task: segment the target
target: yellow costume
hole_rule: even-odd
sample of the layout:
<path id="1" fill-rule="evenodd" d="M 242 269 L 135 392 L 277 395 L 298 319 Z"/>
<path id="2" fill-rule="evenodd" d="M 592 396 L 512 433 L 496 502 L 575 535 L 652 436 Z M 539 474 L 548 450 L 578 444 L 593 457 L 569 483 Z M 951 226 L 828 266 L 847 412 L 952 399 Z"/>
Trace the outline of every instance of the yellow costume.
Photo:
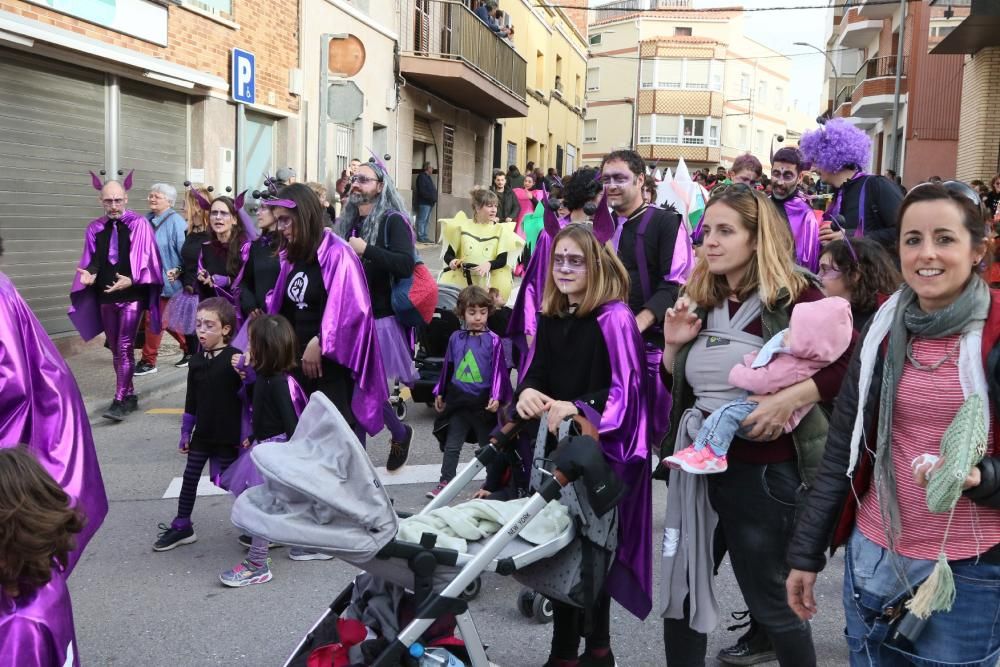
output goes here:
<path id="1" fill-rule="evenodd" d="M 507 254 L 506 263 L 503 267 L 492 270 L 488 276 L 482 276 L 472 273 L 473 284 L 487 289 L 491 287 L 497 288 L 505 301 L 509 298 L 512 288 L 512 268 L 516 263 L 525 242 L 515 232 L 516 222 L 479 224 L 460 211 L 453 219 L 441 219 L 442 226 L 442 257 L 450 246 L 460 261 L 477 265 L 494 261 L 502 252 Z M 453 271 L 446 268 L 439 274 L 438 283 L 464 288 L 469 284 L 462 270 Z"/>

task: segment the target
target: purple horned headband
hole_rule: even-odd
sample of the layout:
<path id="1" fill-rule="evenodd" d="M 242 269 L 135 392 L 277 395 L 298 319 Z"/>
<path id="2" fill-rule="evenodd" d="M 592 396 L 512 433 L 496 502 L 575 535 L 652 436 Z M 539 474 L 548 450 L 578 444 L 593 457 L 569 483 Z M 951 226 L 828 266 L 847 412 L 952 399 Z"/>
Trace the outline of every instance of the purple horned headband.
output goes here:
<path id="1" fill-rule="evenodd" d="M 88 171 L 92 178 L 92 186 L 99 192 L 103 190 L 105 183 L 100 176 L 105 176 L 107 172 L 102 169 L 99 176 L 92 171 Z M 129 171 L 128 175 L 122 180 L 121 184 L 125 192 L 127 192 L 131 189 L 133 182 L 134 169 Z M 124 170 L 120 169 L 117 172 L 119 176 L 124 175 Z"/>
<path id="2" fill-rule="evenodd" d="M 280 207 L 290 209 L 296 208 L 296 203 L 290 199 L 271 199 L 262 201 L 260 205 L 271 207 Z"/>

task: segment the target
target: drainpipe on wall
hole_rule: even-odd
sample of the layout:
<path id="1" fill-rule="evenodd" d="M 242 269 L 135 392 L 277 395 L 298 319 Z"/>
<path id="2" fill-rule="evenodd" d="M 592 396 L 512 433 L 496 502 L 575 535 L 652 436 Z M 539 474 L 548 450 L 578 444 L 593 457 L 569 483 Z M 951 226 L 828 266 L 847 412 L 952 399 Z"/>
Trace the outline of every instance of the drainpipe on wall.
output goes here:
<path id="1" fill-rule="evenodd" d="M 902 74 L 905 32 L 905 23 L 907 11 L 907 0 L 900 0 L 901 15 L 898 40 L 893 109 L 891 125 L 892 131 L 892 170 L 902 178 L 902 171 L 899 164 L 899 160 L 901 152 L 901 138 L 899 134 L 899 118 L 901 87 L 901 78 Z"/>

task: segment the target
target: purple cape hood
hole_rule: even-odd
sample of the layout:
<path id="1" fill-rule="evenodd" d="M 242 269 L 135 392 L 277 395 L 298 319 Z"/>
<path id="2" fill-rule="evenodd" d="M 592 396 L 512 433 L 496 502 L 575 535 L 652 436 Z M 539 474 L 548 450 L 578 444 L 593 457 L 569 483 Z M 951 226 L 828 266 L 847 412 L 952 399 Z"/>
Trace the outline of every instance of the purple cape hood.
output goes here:
<path id="1" fill-rule="evenodd" d="M 29 666 L 64 666 L 79 667 L 80 663 L 75 640 L 75 632 L 70 598 L 64 578 L 66 574 L 55 569 L 49 583 L 25 597 L 11 598 L 0 591 L 0 654 L 5 665 Z"/>
<path id="2" fill-rule="evenodd" d="M 599 427 L 600 441 L 606 460 L 630 489 L 619 507 L 618 544 L 615 560 L 607 578 L 607 590 L 612 597 L 637 618 L 644 619 L 652 608 L 652 504 L 650 451 L 647 432 L 646 363 L 644 344 L 631 311 L 623 302 L 610 302 L 601 307 L 596 317 L 607 347 L 612 375 L 606 406 L 602 414 L 598 414 L 584 402 L 576 404 L 582 415 Z"/>
<path id="3" fill-rule="evenodd" d="M 383 429 L 382 406 L 388 399 L 388 391 L 380 353 L 378 348 L 369 293 L 362 265 L 356 254 L 347 243 L 328 230 L 324 230 L 323 238 L 317 251 L 317 257 L 324 280 L 327 297 L 321 324 L 320 344 L 323 356 L 349 370 L 355 383 L 352 405 L 354 416 L 370 435 L 374 435 Z M 287 259 L 285 250 L 280 252 L 280 271 L 274 288 L 268 295 L 267 311 L 272 314 L 279 314 L 289 276 L 293 268 Z"/>
<path id="4" fill-rule="evenodd" d="M 133 284 L 150 286 L 147 306 L 150 313 L 150 321 L 154 331 L 159 333 L 161 320 L 159 310 L 163 273 L 152 227 L 144 217 L 131 210 L 125 210 L 121 220 L 130 230 L 130 251 L 129 255 Z M 74 277 L 70 295 L 71 305 L 68 315 L 83 339 L 87 342 L 103 332 L 97 293 L 96 289 L 82 285 L 78 272 Z M 86 228 L 84 248 L 78 268 L 86 269 L 91 263 L 96 246 L 96 236 L 104 227 L 108 218 L 103 216 L 92 221 Z"/>
<path id="5" fill-rule="evenodd" d="M 86 524 L 82 533 L 77 536 L 77 548 L 69 557 L 67 574 L 71 571 L 85 546 L 101 525 L 108 510 L 108 503 L 89 422 L 80 392 L 72 373 L 40 324 L 7 277 L 0 272 L 0 365 L 0 446 L 9 447 L 24 443 L 46 470 L 73 500 L 75 507 L 86 515 Z"/>
<path id="6" fill-rule="evenodd" d="M 796 258 L 797 263 L 814 273 L 818 272 L 821 249 L 819 238 L 819 225 L 815 212 L 802 194 L 798 194 L 783 201 L 775 201 L 779 205 L 783 205 L 787 214 L 789 225 L 794 239 Z"/>

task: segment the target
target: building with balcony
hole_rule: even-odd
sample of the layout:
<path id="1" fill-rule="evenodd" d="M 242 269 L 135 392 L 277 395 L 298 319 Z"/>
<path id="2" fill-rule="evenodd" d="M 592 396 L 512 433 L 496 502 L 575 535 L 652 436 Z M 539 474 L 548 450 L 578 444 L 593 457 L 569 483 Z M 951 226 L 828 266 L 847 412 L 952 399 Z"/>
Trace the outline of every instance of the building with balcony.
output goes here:
<path id="1" fill-rule="evenodd" d="M 961 107 L 959 124 L 956 177 L 966 181 L 981 179 L 987 182 L 1000 171 L 1000 94 L 1000 4 L 989 0 L 950 0 L 946 2 L 936 0 L 932 5 L 944 10 L 952 9 L 949 25 L 937 25 L 937 41 L 932 50 L 932 57 L 956 55 L 964 59 L 961 82 Z"/>
<path id="2" fill-rule="evenodd" d="M 767 166 L 773 139 L 805 128 L 789 126 L 791 100 L 789 59 L 744 36 L 742 11 L 692 12 L 690 0 L 618 0 L 595 11 L 588 31 L 591 48 L 587 84 L 587 118 L 585 122 L 584 161 L 595 165 L 610 150 L 631 146 L 651 163 L 674 163 L 682 157 L 691 169 L 729 166 L 741 153 L 752 152 Z"/>
<path id="3" fill-rule="evenodd" d="M 528 114 L 523 117 L 510 117 L 499 120 L 494 132 L 493 167 L 505 169 L 514 163 L 523 171 L 528 161 L 543 169 L 555 168 L 559 174 L 569 174 L 578 167 L 583 136 L 585 83 L 587 73 L 586 0 L 561 0 L 557 2 L 504 2 L 502 7 L 515 31 L 512 40 L 517 50 L 528 61 L 527 86 Z"/>
<path id="4" fill-rule="evenodd" d="M 398 3 L 399 29 L 399 105 L 396 111 L 400 190 L 408 195 L 424 162 L 430 162 L 435 169 L 439 198 L 435 218 L 451 217 L 457 210 L 469 210 L 469 193 L 474 185 L 488 183 L 494 160 L 494 127 L 500 118 L 526 117 L 529 111 L 527 87 L 527 61 L 511 42 L 496 34 L 460 0 L 403 0 Z"/>
<path id="5" fill-rule="evenodd" d="M 298 162 L 300 98 L 299 46 L 297 38 L 300 2 L 291 0 L 119 0 L 115 2 L 49 2 L 45 0 L 0 0 L 0 165 L 14 179 L 0 193 L 0 231 L 5 241 L 4 272 L 8 273 L 50 335 L 76 334 L 66 315 L 69 290 L 82 247 L 85 223 L 103 213 L 86 171 L 135 171 L 129 207 L 145 212 L 145 194 L 154 182 L 168 182 L 182 192 L 185 179 L 214 185 L 217 192 L 260 186 L 263 172 Z M 255 92 L 255 102 L 241 105 L 232 99 L 232 48 L 237 47 L 255 55 L 253 83 L 239 92 Z"/>
<path id="6" fill-rule="evenodd" d="M 962 66 L 961 57 L 934 57 L 927 51 L 947 34 L 944 8 L 931 6 L 922 2 L 908 2 L 904 15 L 898 4 L 873 2 L 869 0 L 853 0 L 833 9 L 827 48 L 837 70 L 827 69 L 828 114 L 848 119 L 869 134 L 873 141 L 873 155 L 868 170 L 877 174 L 893 168 L 902 178 L 905 185 L 912 186 L 933 176 L 952 177 L 956 171 Z M 902 38 L 902 57 L 899 46 Z"/>

